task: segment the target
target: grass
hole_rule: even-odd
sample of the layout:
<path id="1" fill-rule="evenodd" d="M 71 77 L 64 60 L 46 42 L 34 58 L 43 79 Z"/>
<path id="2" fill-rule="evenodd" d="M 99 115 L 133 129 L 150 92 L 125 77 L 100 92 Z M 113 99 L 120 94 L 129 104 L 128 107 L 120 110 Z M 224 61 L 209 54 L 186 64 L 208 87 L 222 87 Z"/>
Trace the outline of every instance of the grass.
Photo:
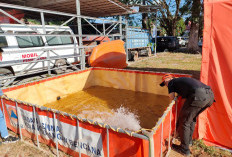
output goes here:
<path id="1" fill-rule="evenodd" d="M 194 54 L 178 53 L 168 52 L 164 52 L 162 53 L 157 53 L 157 56 L 147 59 L 143 59 L 137 62 L 131 62 L 127 68 L 128 69 L 140 70 L 151 71 L 159 72 L 176 73 L 189 74 L 193 75 L 194 78 L 198 79 L 200 78 L 201 62 L 201 54 Z"/>
<path id="2" fill-rule="evenodd" d="M 203 141 L 204 140 L 194 140 L 193 143 L 193 147 L 192 147 L 194 154 L 194 156 L 200 156 L 198 155 L 203 154 L 203 152 L 210 156 L 217 157 L 231 157 L 232 155 L 231 153 L 225 150 L 223 150 L 216 148 L 212 146 L 206 146 Z"/>
<path id="3" fill-rule="evenodd" d="M 208 154 L 208 155 L 213 156 L 211 155 L 215 154 L 215 147 L 210 146 L 206 146 L 203 141 L 204 140 L 197 140 L 193 141 L 193 150 L 194 148 L 195 152 L 199 152 L 200 151 L 201 153 L 201 149 L 202 150 Z"/>

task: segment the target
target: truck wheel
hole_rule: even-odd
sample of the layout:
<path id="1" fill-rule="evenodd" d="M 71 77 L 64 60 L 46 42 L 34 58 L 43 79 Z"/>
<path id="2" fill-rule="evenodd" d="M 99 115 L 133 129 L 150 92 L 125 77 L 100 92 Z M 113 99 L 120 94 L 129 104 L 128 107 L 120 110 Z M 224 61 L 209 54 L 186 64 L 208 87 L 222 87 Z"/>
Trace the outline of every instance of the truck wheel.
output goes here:
<path id="1" fill-rule="evenodd" d="M 54 69 L 54 71 L 56 74 L 60 74 L 65 72 L 67 69 L 67 67 L 64 67 L 67 65 L 65 59 L 58 59 L 60 60 L 56 60 L 54 67 L 54 68 L 58 68 L 59 69 Z"/>
<path id="2" fill-rule="evenodd" d="M 7 86 L 13 82 L 14 78 L 2 80 L 2 79 L 12 76 L 14 76 L 13 72 L 8 68 L 0 68 L 0 87 L 5 86 Z"/>
<path id="3" fill-rule="evenodd" d="M 135 52 L 134 55 L 134 61 L 137 61 L 139 58 L 139 56 L 138 52 Z"/>
<path id="4" fill-rule="evenodd" d="M 131 61 L 133 60 L 134 56 L 129 50 L 128 52 L 128 60 Z"/>

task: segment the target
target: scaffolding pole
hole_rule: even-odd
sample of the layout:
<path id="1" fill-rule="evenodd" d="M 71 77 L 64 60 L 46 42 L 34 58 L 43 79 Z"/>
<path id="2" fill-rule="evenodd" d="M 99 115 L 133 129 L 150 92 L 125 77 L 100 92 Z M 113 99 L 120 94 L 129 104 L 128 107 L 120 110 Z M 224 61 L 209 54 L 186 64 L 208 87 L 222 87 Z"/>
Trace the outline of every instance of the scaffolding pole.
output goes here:
<path id="1" fill-rule="evenodd" d="M 83 46 L 82 36 L 82 32 L 81 19 L 80 14 L 81 16 L 80 5 L 80 0 L 76 0 L 76 8 L 77 18 L 78 32 L 79 36 L 80 34 L 79 41 L 79 46 Z M 79 51 L 81 55 L 81 70 L 84 70 L 85 68 L 85 54 L 84 49 L 81 49 L 80 47 Z"/>
<path id="2" fill-rule="evenodd" d="M 128 51 L 128 42 L 127 44 L 128 40 L 128 20 L 126 19 L 125 33 L 125 46 L 126 54 L 126 58 L 127 64 L 129 60 Z"/>
<path id="3" fill-rule="evenodd" d="M 120 40 L 122 40 L 122 16 L 119 16 L 119 20 L 120 24 L 119 26 L 120 36 Z"/>

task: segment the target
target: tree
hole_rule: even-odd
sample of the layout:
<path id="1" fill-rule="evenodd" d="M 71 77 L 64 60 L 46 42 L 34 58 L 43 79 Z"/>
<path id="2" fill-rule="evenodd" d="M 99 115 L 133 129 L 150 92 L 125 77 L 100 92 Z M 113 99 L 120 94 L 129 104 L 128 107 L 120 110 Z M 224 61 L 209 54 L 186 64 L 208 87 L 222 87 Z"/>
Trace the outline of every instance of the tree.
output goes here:
<path id="1" fill-rule="evenodd" d="M 195 1 L 190 0 L 186 0 L 185 3 L 181 9 L 181 14 L 184 15 L 189 15 L 189 17 L 187 19 L 191 21 L 191 25 L 189 37 L 188 50 L 191 53 L 195 53 L 199 52 L 199 48 L 198 43 L 199 35 L 201 31 L 202 27 L 200 27 L 200 23 L 202 22 L 203 6 L 203 0 L 193 0 Z"/>
<path id="2" fill-rule="evenodd" d="M 154 0 L 155 3 L 152 4 L 160 4 L 162 7 L 163 8 L 158 11 L 160 11 L 160 15 L 158 17 L 160 25 L 160 26 L 164 28 L 167 34 L 167 35 L 172 36 L 176 36 L 176 33 L 177 23 L 180 19 L 180 14 L 179 12 L 180 8 L 180 4 L 181 0 Z"/>
<path id="3" fill-rule="evenodd" d="M 149 29 L 150 31 L 149 27 L 148 20 L 148 13 L 142 13 L 142 27 L 145 29 Z M 142 5 L 146 5 L 146 0 L 142 0 Z"/>
<path id="4" fill-rule="evenodd" d="M 140 4 L 145 5 L 159 5 L 163 8 L 159 10 L 160 12 L 160 14 L 158 14 L 158 20 L 161 27 L 164 28 L 167 35 L 171 36 L 175 36 L 176 34 L 176 29 L 177 23 L 180 19 L 179 13 L 180 5 L 181 0 L 119 0 L 122 2 L 128 5 Z M 151 30 L 150 29 L 152 28 L 152 24 L 154 23 L 156 14 L 152 13 L 146 14 L 148 13 L 143 13 L 142 16 L 142 24 L 143 28 Z"/>

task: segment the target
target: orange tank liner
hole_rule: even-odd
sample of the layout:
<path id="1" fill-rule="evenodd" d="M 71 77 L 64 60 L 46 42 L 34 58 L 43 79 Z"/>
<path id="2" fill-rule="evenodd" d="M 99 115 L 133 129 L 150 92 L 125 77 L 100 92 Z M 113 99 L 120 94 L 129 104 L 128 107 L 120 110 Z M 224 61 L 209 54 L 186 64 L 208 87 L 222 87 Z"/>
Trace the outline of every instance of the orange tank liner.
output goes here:
<path id="1" fill-rule="evenodd" d="M 126 58 L 126 53 L 124 47 L 124 42 L 121 40 L 113 40 L 115 41 L 105 42 L 100 44 L 94 48 L 92 53 L 88 61 L 89 65 L 93 67 L 98 67 L 115 68 L 122 69 L 127 67 Z"/>

